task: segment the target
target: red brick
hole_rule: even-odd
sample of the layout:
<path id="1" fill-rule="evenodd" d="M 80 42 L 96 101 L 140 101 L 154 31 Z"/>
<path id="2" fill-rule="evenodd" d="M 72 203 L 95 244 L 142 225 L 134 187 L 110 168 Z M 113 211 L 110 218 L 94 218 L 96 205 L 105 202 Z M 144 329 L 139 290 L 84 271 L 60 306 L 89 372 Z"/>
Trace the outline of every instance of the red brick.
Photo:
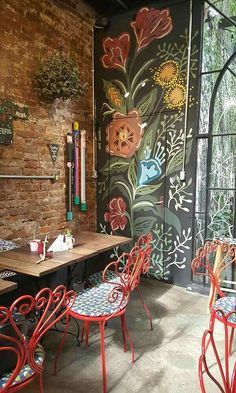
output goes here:
<path id="1" fill-rule="evenodd" d="M 39 234 L 55 235 L 69 226 L 74 230 L 84 228 L 95 229 L 95 216 L 96 212 L 95 195 L 95 188 L 96 182 L 91 180 L 92 168 L 92 138 L 91 134 L 92 96 L 91 52 L 92 42 L 92 31 L 91 24 L 79 16 L 55 6 L 50 0 L 39 1 L 35 0 L 5 0 L 7 6 L 1 8 L 1 17 L 0 34 L 3 38 L 0 43 L 0 56 L 1 60 L 0 75 L 0 98 L 7 99 L 29 106 L 29 119 L 25 121 L 19 119 L 13 120 L 14 141 L 11 146 L 0 146 L 0 172 L 4 174 L 51 175 L 55 173 L 59 175 L 59 181 L 54 183 L 47 180 L 0 180 L 0 237 L 11 239 L 19 239 L 26 243 L 34 235 L 36 227 Z M 80 102 L 60 103 L 53 105 L 42 104 L 32 87 L 32 75 L 42 57 L 42 53 L 51 54 L 58 50 L 63 43 L 63 53 L 69 54 L 73 51 L 75 58 L 78 62 L 83 80 L 89 83 L 88 91 Z M 89 214 L 82 214 L 83 223 L 78 225 L 78 219 L 70 223 L 66 222 L 66 185 L 65 144 L 66 134 L 74 120 L 78 120 L 83 128 L 87 129 L 87 182 Z M 60 148 L 56 164 L 52 163 L 47 144 L 51 142 L 59 144 Z M 75 218 L 80 213 L 75 208 Z M 16 58 L 21 60 L 16 63 Z"/>

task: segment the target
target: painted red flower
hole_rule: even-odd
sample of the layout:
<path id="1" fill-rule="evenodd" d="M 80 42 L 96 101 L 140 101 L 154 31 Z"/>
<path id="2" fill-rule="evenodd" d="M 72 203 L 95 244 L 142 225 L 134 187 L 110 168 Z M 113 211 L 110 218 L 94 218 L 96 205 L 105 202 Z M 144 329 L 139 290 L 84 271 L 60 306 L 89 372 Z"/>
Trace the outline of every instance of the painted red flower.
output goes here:
<path id="1" fill-rule="evenodd" d="M 117 112 L 113 115 L 113 119 L 109 124 L 106 129 L 106 139 L 108 143 L 106 147 L 106 151 L 111 155 L 125 158 L 128 157 L 132 157 L 137 149 L 139 148 L 143 134 L 143 128 L 137 110 L 129 111 L 127 116 L 121 113 Z"/>
<path id="2" fill-rule="evenodd" d="M 109 37 L 103 40 L 103 48 L 105 53 L 101 58 L 104 68 L 108 68 L 121 69 L 125 71 L 126 67 L 126 61 L 127 61 L 130 49 L 130 36 L 128 33 L 124 33 L 117 37 L 113 38 Z"/>
<path id="3" fill-rule="evenodd" d="M 157 10 L 159 9 L 149 8 L 145 7 L 145 8 L 140 9 L 138 13 L 134 22 L 131 22 L 131 26 L 133 27 L 136 37 L 138 46 L 138 52 L 142 48 L 146 46 L 150 43 L 155 39 L 159 39 L 164 37 L 171 32 L 173 27 L 172 20 L 169 9 L 165 9 Z"/>
<path id="4" fill-rule="evenodd" d="M 108 212 L 105 213 L 104 216 L 105 221 L 110 223 L 113 232 L 114 231 L 119 229 L 124 230 L 128 220 L 125 214 L 126 212 L 126 204 L 123 198 L 119 197 L 117 198 L 113 198 L 110 202 L 108 208 Z"/>

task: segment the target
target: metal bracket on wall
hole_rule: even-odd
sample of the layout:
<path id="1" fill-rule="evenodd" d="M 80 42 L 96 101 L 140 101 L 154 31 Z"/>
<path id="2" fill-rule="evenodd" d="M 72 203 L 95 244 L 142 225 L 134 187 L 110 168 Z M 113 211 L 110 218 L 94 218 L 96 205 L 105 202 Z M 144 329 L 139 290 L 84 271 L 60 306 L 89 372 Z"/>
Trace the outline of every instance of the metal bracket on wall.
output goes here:
<path id="1" fill-rule="evenodd" d="M 39 180 L 52 180 L 54 182 L 59 180 L 59 179 L 58 175 L 50 176 L 35 176 L 17 175 L 0 175 L 0 179 L 22 179 Z"/>

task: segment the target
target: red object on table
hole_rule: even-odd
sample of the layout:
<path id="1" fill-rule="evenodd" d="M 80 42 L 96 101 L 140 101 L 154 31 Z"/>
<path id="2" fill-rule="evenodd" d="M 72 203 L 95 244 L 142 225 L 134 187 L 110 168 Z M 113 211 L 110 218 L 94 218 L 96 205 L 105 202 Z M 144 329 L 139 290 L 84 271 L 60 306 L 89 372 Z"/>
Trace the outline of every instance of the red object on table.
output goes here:
<path id="1" fill-rule="evenodd" d="M 66 290 L 65 286 L 61 285 L 54 290 L 47 288 L 42 289 L 35 297 L 28 295 L 22 296 L 13 302 L 10 308 L 0 306 L 0 339 L 1 343 L 0 348 L 0 356 L 6 358 L 7 354 L 15 354 L 13 369 L 6 372 L 0 376 L 0 392 L 2 393 L 18 391 L 38 376 L 40 385 L 40 392 L 43 393 L 43 385 L 42 376 L 45 353 L 43 348 L 39 343 L 47 331 L 57 324 L 62 318 L 66 317 L 65 330 L 58 348 L 56 359 L 61 351 L 68 328 L 69 318 L 68 312 L 75 299 L 75 292 Z M 34 319 L 35 325 L 28 339 L 26 335 L 19 329 L 19 319 L 27 318 L 27 316 Z"/>

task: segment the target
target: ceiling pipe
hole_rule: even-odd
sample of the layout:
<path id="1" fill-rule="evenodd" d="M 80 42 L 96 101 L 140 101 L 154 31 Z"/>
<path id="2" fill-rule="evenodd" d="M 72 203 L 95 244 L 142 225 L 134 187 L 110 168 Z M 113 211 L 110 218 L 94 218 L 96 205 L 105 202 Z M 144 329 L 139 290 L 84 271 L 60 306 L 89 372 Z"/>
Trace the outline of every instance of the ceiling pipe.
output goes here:
<path id="1" fill-rule="evenodd" d="M 91 69 L 92 73 L 92 141 L 93 145 L 92 149 L 93 153 L 92 174 L 92 176 L 95 180 L 98 176 L 97 171 L 97 142 L 96 123 L 95 118 L 96 120 L 96 110 L 95 89 L 95 49 L 94 51 L 95 43 L 95 32 L 94 34 L 95 29 L 106 29 L 109 23 L 109 22 L 108 18 L 104 17 L 100 17 L 95 19 L 92 28 L 92 45 L 91 43 L 92 49 Z"/>
<path id="2" fill-rule="evenodd" d="M 95 180 L 97 177 L 97 137 L 95 127 L 95 116 L 96 112 L 95 105 L 95 72 L 94 65 L 95 67 L 94 41 L 95 37 L 94 32 L 94 30 L 96 26 L 96 21 L 95 19 L 94 24 L 92 27 L 92 65 L 91 63 L 92 69 L 91 68 L 92 74 L 92 145 L 93 156 L 92 171 L 92 176 Z"/>
<path id="3" fill-rule="evenodd" d="M 58 180 L 58 176 L 57 175 L 49 176 L 37 176 L 19 175 L 0 175 L 0 179 L 20 179 L 37 180 L 49 180 L 56 181 Z"/>
<path id="4" fill-rule="evenodd" d="M 183 149 L 183 155 L 182 168 L 180 172 L 180 179 L 181 181 L 185 181 L 186 177 L 185 165 L 186 161 L 187 135 L 188 117 L 189 109 L 189 96 L 190 74 L 191 61 L 192 39 L 192 33 L 193 11 L 193 2 L 194 1 L 190 0 L 190 4 L 189 13 L 190 11 L 189 19 L 188 40 L 188 50 L 187 69 L 187 73 L 186 90 L 185 107 L 184 118 Z"/>

